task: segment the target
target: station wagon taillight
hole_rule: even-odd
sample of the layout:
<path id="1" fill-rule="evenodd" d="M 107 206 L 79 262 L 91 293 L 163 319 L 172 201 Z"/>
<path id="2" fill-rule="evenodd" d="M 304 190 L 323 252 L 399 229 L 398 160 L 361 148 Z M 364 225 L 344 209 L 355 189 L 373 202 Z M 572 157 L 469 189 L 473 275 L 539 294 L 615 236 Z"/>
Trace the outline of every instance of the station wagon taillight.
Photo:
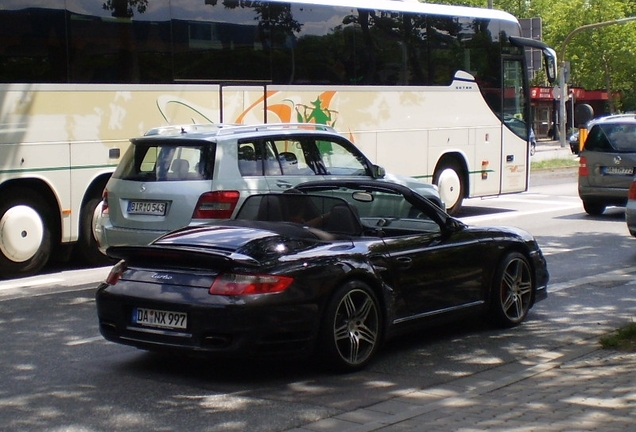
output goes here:
<path id="1" fill-rule="evenodd" d="M 636 182 L 632 182 L 629 189 L 628 195 L 628 199 L 631 200 L 636 200 Z"/>
<path id="2" fill-rule="evenodd" d="M 240 195 L 239 191 L 212 191 L 204 193 L 200 196 L 192 216 L 193 219 L 226 219 L 230 218 L 238 202 Z"/>
<path id="3" fill-rule="evenodd" d="M 108 198 L 108 193 L 106 189 L 104 189 L 102 195 L 102 201 L 100 205 L 101 205 L 100 214 L 104 215 L 109 213 Z"/>
<path id="4" fill-rule="evenodd" d="M 589 174 L 589 172 L 587 164 L 587 159 L 584 157 L 580 157 L 579 164 L 579 176 L 588 176 Z"/>

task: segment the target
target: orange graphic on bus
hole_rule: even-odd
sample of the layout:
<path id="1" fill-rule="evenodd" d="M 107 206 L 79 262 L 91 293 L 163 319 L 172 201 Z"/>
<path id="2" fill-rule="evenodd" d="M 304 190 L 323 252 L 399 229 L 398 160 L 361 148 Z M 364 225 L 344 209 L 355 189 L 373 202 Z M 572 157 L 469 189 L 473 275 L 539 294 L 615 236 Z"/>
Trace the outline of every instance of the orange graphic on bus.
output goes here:
<path id="1" fill-rule="evenodd" d="M 293 122 L 322 124 L 334 127 L 336 122 L 336 116 L 338 112 L 329 108 L 331 102 L 336 93 L 335 91 L 325 91 L 318 96 L 315 100 L 308 105 L 296 103 L 289 99 L 284 99 L 285 102 L 289 102 L 289 104 L 281 103 L 273 104 L 267 106 L 267 111 L 276 115 L 280 122 L 287 123 Z M 237 119 L 236 123 L 243 123 L 244 118 L 253 110 L 262 105 L 266 98 L 268 99 L 278 93 L 278 91 L 268 91 L 265 96 L 261 96 L 242 113 Z M 295 119 L 292 118 L 295 111 Z"/>

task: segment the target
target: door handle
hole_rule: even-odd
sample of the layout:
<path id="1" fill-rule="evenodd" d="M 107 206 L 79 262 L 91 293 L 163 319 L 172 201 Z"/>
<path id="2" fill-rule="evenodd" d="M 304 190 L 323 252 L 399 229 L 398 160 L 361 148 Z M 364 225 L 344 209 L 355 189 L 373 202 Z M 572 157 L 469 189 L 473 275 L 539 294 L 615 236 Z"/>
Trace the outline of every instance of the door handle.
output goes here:
<path id="1" fill-rule="evenodd" d="M 408 257 L 400 257 L 398 258 L 397 259 L 398 267 L 402 269 L 407 269 L 411 267 L 412 265 L 412 259 Z"/>
<path id="2" fill-rule="evenodd" d="M 289 189 L 293 187 L 294 186 L 290 183 L 285 181 L 279 180 L 277 181 L 276 182 L 276 186 L 283 189 Z"/>

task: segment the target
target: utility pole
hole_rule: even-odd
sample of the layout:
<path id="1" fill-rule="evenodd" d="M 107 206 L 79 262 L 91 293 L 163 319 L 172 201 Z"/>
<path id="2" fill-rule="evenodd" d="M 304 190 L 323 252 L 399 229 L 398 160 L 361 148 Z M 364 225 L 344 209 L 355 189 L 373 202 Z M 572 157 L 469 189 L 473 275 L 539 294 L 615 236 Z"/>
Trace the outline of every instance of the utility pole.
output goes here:
<path id="1" fill-rule="evenodd" d="M 574 35 L 584 30 L 592 29 L 617 24 L 622 24 L 636 20 L 636 16 L 620 19 L 590 24 L 579 27 L 575 29 L 568 34 L 563 42 L 559 53 L 559 57 L 561 60 L 561 65 L 559 73 L 560 100 L 559 101 L 559 138 L 561 147 L 566 147 L 566 106 L 565 106 L 568 94 L 565 78 L 565 67 L 566 63 L 565 58 L 565 51 L 567 44 Z M 608 87 L 607 92 L 611 91 Z"/>

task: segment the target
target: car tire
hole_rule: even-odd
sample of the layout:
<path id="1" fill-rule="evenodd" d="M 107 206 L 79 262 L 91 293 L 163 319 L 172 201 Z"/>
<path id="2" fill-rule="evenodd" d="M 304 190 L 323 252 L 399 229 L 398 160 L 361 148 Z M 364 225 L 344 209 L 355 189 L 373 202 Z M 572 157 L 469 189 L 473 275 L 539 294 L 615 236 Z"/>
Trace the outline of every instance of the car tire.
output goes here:
<path id="1" fill-rule="evenodd" d="M 461 169 L 455 161 L 442 163 L 436 171 L 434 177 L 434 182 L 438 187 L 439 193 L 445 205 L 447 213 L 454 216 L 461 209 L 464 196 L 465 187 Z"/>
<path id="2" fill-rule="evenodd" d="M 596 202 L 583 201 L 583 205 L 584 209 L 589 215 L 594 216 L 599 216 L 603 214 L 606 208 L 606 205 L 602 203 Z"/>
<path id="3" fill-rule="evenodd" d="M 5 192 L 0 207 L 0 277 L 8 277 L 32 275 L 37 273 L 48 263 L 52 250 L 52 238 L 47 206 L 43 204 L 42 198 L 33 192 L 21 189 L 16 189 Z"/>
<path id="4" fill-rule="evenodd" d="M 86 264 L 94 266 L 107 265 L 112 264 L 114 261 L 99 251 L 98 245 L 93 233 L 93 220 L 96 208 L 101 201 L 101 198 L 91 198 L 82 206 L 80 215 L 79 234 L 78 241 L 75 246 L 74 253 L 76 259 Z"/>
<path id="5" fill-rule="evenodd" d="M 368 285 L 360 281 L 349 281 L 338 289 L 329 302 L 326 308 L 322 325 L 319 344 L 319 352 L 324 365 L 330 369 L 342 372 L 350 372 L 362 369 L 369 363 L 379 347 L 382 335 L 381 316 L 377 297 Z"/>
<path id="6" fill-rule="evenodd" d="M 531 306 L 533 291 L 533 282 L 530 264 L 527 258 L 519 252 L 512 252 L 504 256 L 498 267 L 493 280 L 491 291 L 490 316 L 493 322 L 498 326 L 506 328 L 515 326 L 522 322 L 526 317 Z"/>

